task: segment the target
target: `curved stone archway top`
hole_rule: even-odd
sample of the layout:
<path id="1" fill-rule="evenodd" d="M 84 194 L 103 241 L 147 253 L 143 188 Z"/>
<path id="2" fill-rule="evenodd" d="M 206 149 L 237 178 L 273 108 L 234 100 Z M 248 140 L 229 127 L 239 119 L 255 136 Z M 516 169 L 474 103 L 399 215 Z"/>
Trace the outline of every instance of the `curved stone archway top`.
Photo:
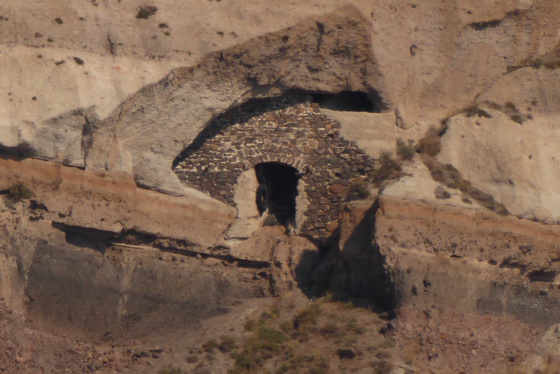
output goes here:
<path id="1" fill-rule="evenodd" d="M 176 69 L 158 83 L 147 86 L 122 103 L 108 119 L 96 127 L 93 134 L 93 141 L 86 155 L 87 168 L 133 173 L 136 183 L 144 187 L 175 195 L 184 195 L 187 187 L 182 185 L 172 170 L 172 164 L 177 155 L 190 144 L 207 124 L 218 115 L 251 99 L 278 96 L 290 90 L 332 93 L 346 91 L 360 91 L 374 95 L 378 93 L 385 97 L 385 90 L 376 60 L 371 50 L 370 31 L 368 23 L 354 6 L 346 6 L 322 17 L 310 19 L 293 27 L 260 37 L 226 50 L 209 55 L 195 67 Z M 301 165 L 295 163 L 294 167 L 300 171 Z M 291 163 L 290 159 L 277 161 Z"/>
<path id="2" fill-rule="evenodd" d="M 244 170 L 248 170 L 253 168 L 258 164 L 271 162 L 272 163 L 277 163 L 289 166 L 297 170 L 298 174 L 303 174 L 307 173 L 309 169 L 307 165 L 303 159 L 298 159 L 290 157 L 279 157 L 274 154 L 267 153 L 254 157 L 249 157 L 244 167 Z"/>
<path id="3" fill-rule="evenodd" d="M 207 194 L 215 199 L 238 209 L 239 218 L 251 218 L 247 196 L 257 191 L 256 179 L 252 185 L 247 183 L 251 178 L 245 173 L 259 164 L 277 164 L 286 166 L 295 171 L 304 171 L 294 176 L 301 177 L 296 196 L 303 198 L 306 202 L 297 209 L 296 220 L 299 232 L 315 238 L 327 238 L 334 232 L 339 214 L 339 207 L 351 182 L 358 179 L 366 181 L 370 180 L 374 162 L 356 143 L 341 136 L 340 123 L 319 109 L 317 103 L 311 102 L 299 95 L 288 94 L 281 97 L 264 100 L 255 100 L 232 109 L 213 120 L 195 140 L 174 162 L 174 171 L 185 185 Z M 238 224 L 232 235 L 237 237 L 244 233 L 247 225 Z M 321 209 L 329 205 L 328 213 Z M 239 202 L 248 203 L 240 207 Z M 257 177 L 260 181 L 267 179 Z M 286 202 L 285 207 L 292 206 Z"/>

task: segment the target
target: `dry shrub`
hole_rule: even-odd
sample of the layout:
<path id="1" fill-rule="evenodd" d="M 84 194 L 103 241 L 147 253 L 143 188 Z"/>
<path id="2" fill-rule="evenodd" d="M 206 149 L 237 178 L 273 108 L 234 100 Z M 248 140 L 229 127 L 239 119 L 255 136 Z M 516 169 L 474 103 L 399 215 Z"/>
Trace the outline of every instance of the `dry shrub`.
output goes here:
<path id="1" fill-rule="evenodd" d="M 443 164 L 431 157 L 425 156 L 421 158 L 429 170 L 433 179 L 449 188 L 458 189 L 466 195 L 480 203 L 484 207 L 501 215 L 506 215 L 510 213 L 503 204 L 498 202 L 490 195 L 478 189 L 471 184 L 471 182 L 463 178 L 458 170 L 453 165 L 447 164 Z"/>
<path id="2" fill-rule="evenodd" d="M 504 105 L 507 110 L 515 111 L 517 112 L 518 110 L 515 104 L 511 102 L 506 102 Z"/>
<path id="3" fill-rule="evenodd" d="M 18 202 L 25 199 L 28 199 L 34 196 L 32 191 L 27 185 L 22 182 L 15 182 L 9 187 L 8 192 L 8 198 L 13 202 Z"/>
<path id="4" fill-rule="evenodd" d="M 401 159 L 406 160 L 411 160 L 414 158 L 415 152 L 415 148 L 412 140 L 409 139 L 407 143 L 405 143 L 402 139 L 398 139 L 397 142 L 397 149 L 396 147 L 397 154 Z"/>
<path id="5" fill-rule="evenodd" d="M 347 201 L 361 200 L 366 199 L 370 196 L 370 192 L 368 188 L 366 183 L 362 180 L 356 180 L 349 186 L 347 194 Z"/>
<path id="6" fill-rule="evenodd" d="M 265 361 L 281 353 L 283 348 L 282 345 L 288 338 L 284 333 L 271 327 L 263 326 L 258 328 L 242 351 L 238 353 L 234 353 L 235 363 L 234 369 L 230 372 L 240 373 L 251 372 L 256 372 L 262 365 Z"/>
<path id="7" fill-rule="evenodd" d="M 136 16 L 137 19 L 147 19 L 155 14 L 158 10 L 159 9 L 155 6 L 149 5 L 144 5 L 146 6 L 141 6 L 138 8 L 138 12 Z"/>
<path id="8" fill-rule="evenodd" d="M 441 137 L 446 129 L 445 125 L 439 129 L 432 126 L 427 132 L 425 136 L 420 140 L 417 146 L 417 152 L 423 154 L 430 156 L 436 156 L 441 150 Z"/>
<path id="9" fill-rule="evenodd" d="M 397 161 L 393 159 L 390 152 L 383 152 L 380 157 L 378 161 L 378 168 L 374 171 L 372 176 L 373 182 L 377 185 L 381 184 L 383 181 L 399 177 L 401 174 L 402 169 L 400 165 Z"/>
<path id="10" fill-rule="evenodd" d="M 315 303 L 310 305 L 301 311 L 296 316 L 293 321 L 294 328 L 298 328 L 301 326 L 310 325 L 314 325 L 317 323 L 317 319 L 321 314 L 321 309 L 320 304 Z"/>
<path id="11" fill-rule="evenodd" d="M 524 121 L 523 117 L 519 114 L 516 113 L 516 114 L 511 115 L 510 118 L 513 121 L 519 124 L 523 124 L 524 122 Z"/>
<path id="12" fill-rule="evenodd" d="M 477 106 L 477 105 L 474 104 L 464 108 L 463 112 L 465 113 L 467 117 L 472 117 L 476 116 L 488 118 L 492 118 L 492 116 L 486 111 Z"/>
<path id="13" fill-rule="evenodd" d="M 168 366 L 168 367 L 162 369 L 157 373 L 162 374 L 183 374 L 184 372 L 181 368 Z"/>

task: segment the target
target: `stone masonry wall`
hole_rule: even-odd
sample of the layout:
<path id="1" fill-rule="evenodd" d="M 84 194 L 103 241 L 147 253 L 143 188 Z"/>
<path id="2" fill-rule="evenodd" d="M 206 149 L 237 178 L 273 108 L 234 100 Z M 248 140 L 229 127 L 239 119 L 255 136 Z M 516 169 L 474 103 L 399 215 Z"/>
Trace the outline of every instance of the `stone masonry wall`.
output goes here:
<path id="1" fill-rule="evenodd" d="M 234 206 L 233 192 L 239 176 L 243 170 L 247 170 L 262 162 L 279 162 L 295 167 L 302 175 L 309 204 L 304 215 L 308 218 L 300 229 L 300 233 L 314 238 L 325 239 L 331 236 L 338 226 L 340 204 L 344 200 L 348 186 L 357 178 L 368 181 L 375 162 L 353 143 L 340 137 L 338 122 L 320 112 L 316 104 L 307 102 L 300 96 L 285 96 L 277 99 L 250 102 L 227 112 L 214 120 L 176 160 L 174 170 L 184 183 L 207 193 L 213 197 Z"/>

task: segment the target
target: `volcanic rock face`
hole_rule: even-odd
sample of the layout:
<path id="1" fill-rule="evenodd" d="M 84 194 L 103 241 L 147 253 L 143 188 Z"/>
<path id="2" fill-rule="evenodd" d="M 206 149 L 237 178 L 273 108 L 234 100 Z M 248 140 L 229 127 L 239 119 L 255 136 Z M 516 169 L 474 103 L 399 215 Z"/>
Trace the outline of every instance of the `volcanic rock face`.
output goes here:
<path id="1" fill-rule="evenodd" d="M 194 5 L 174 0 L 142 1 L 31 1 L 0 4 L 0 173 L 5 200 L 0 206 L 5 235 L 1 241 L 0 288 L 4 306 L 39 323 L 62 326 L 67 322 L 93 334 L 102 326 L 125 335 L 141 324 L 147 332 L 160 322 L 192 325 L 229 308 L 242 299 L 280 294 L 299 287 L 310 297 L 329 290 L 373 299 L 385 309 L 441 307 L 522 320 L 539 328 L 558 323 L 559 248 L 558 147 L 560 6 L 554 0 L 441 1 L 353 0 L 341 8 L 337 0 L 311 0 L 306 2 L 208 1 Z M 294 168 L 299 183 L 290 196 L 296 206 L 295 231 L 287 224 L 286 231 L 313 239 L 330 237 L 329 247 L 318 247 L 304 238 L 284 235 L 279 227 L 266 227 L 257 213 L 256 189 L 262 181 L 251 168 L 270 161 Z M 365 97 L 373 112 L 345 112 L 323 99 L 342 93 Z M 362 185 L 362 202 L 344 202 L 354 178 L 370 183 L 372 172 L 390 178 L 376 186 Z M 301 98 L 278 110 L 250 110 L 252 103 L 281 101 L 292 96 Z M 22 199 L 10 187 L 23 185 L 33 191 L 32 201 Z M 500 208 L 501 216 L 489 211 L 484 198 Z M 249 111 L 243 121 L 230 117 L 241 109 Z"/>

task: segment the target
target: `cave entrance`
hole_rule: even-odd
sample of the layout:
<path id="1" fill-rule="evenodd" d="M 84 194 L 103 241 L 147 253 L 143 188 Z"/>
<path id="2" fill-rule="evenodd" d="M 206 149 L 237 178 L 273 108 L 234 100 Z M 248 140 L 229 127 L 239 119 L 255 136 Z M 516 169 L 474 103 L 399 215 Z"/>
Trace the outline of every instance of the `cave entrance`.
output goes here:
<path id="1" fill-rule="evenodd" d="M 267 162 L 258 164 L 254 167 L 258 183 L 258 187 L 256 193 L 256 200 L 258 211 L 261 216 L 266 212 L 275 217 L 279 224 L 286 225 L 290 223 L 295 224 L 296 208 L 296 198 L 298 194 L 298 182 L 301 176 L 297 169 L 285 164 L 274 162 Z"/>
<path id="2" fill-rule="evenodd" d="M 381 99 L 378 94 L 374 93 L 371 97 L 361 92 L 346 91 L 335 94 L 316 94 L 312 96 L 312 101 L 318 104 L 322 108 L 339 111 L 365 112 L 376 113 L 380 113 L 382 108 Z"/>

